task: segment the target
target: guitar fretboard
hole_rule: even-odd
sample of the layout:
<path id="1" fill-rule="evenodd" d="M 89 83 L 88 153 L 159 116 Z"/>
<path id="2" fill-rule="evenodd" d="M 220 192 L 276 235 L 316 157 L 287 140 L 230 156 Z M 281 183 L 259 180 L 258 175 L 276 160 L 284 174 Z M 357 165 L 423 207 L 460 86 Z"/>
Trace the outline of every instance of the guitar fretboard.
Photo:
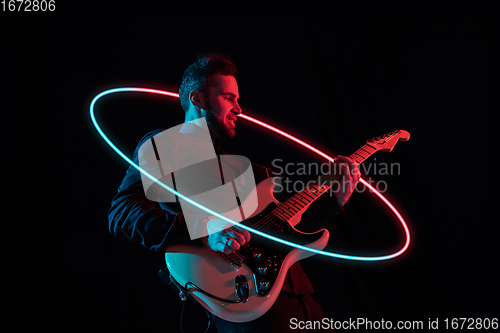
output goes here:
<path id="1" fill-rule="evenodd" d="M 330 185 L 310 185 L 303 190 L 295 194 L 291 197 L 286 200 L 279 206 L 274 209 L 272 213 L 277 216 L 281 219 L 286 221 L 290 221 L 293 217 L 302 212 L 306 210 L 309 206 L 312 203 L 324 193 L 330 189 Z"/>
<path id="2" fill-rule="evenodd" d="M 360 164 L 366 160 L 368 158 L 374 153 L 378 150 L 377 149 L 368 144 L 365 144 L 364 146 L 359 149 L 349 157 L 353 159 L 358 163 L 359 164 Z"/>

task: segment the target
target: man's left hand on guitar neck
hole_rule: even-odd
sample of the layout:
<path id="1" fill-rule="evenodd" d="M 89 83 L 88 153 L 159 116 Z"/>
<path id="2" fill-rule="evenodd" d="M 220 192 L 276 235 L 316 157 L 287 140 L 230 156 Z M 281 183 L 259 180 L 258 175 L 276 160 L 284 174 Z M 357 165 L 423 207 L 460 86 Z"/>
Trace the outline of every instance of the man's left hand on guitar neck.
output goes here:
<path id="1" fill-rule="evenodd" d="M 339 155 L 335 158 L 335 162 L 332 166 L 332 174 L 337 176 L 339 184 L 338 182 L 337 186 L 339 187 L 334 188 L 334 194 L 340 207 L 343 207 L 350 197 L 354 190 L 360 178 L 360 173 L 358 168 L 358 164 L 351 158 Z"/>

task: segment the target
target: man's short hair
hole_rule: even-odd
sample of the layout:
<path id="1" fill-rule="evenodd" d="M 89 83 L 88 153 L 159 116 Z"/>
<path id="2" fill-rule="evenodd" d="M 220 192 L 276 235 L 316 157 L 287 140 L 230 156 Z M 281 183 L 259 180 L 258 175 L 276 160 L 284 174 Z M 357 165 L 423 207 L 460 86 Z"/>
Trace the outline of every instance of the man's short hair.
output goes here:
<path id="1" fill-rule="evenodd" d="M 183 75 L 179 91 L 179 96 L 182 108 L 186 112 L 188 111 L 190 104 L 190 93 L 194 90 L 205 94 L 213 84 L 214 76 L 218 74 L 234 76 L 236 78 L 238 73 L 237 68 L 229 57 L 225 55 L 212 53 L 204 53 L 199 55 L 194 63 L 187 68 Z"/>

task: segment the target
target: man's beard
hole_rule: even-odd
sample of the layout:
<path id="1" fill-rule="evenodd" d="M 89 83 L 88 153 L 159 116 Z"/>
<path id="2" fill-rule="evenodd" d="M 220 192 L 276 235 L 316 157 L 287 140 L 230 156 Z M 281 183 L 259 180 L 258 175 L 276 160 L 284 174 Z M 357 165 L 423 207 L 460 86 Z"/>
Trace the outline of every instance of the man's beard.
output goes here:
<path id="1" fill-rule="evenodd" d="M 218 136 L 222 139 L 230 139 L 234 138 L 236 133 L 234 129 L 229 128 L 224 124 L 222 120 L 220 120 L 210 107 L 206 110 L 202 109 L 202 114 L 200 114 L 206 118 L 207 123 Z"/>

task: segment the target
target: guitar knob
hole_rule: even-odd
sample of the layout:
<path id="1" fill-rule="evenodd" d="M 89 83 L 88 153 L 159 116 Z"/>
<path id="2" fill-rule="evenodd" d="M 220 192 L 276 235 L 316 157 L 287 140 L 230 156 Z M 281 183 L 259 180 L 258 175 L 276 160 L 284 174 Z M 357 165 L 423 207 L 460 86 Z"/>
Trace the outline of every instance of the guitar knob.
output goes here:
<path id="1" fill-rule="evenodd" d="M 257 251 L 254 251 L 252 255 L 253 255 L 253 259 L 256 261 L 259 261 L 261 258 L 261 252 Z"/>
<path id="2" fill-rule="evenodd" d="M 262 279 L 259 284 L 261 290 L 267 290 L 269 287 L 269 281 L 265 279 Z"/>
<path id="3" fill-rule="evenodd" d="M 259 274 L 263 275 L 266 274 L 267 270 L 267 266 L 265 265 L 260 265 L 258 268 L 258 270 Z"/>

